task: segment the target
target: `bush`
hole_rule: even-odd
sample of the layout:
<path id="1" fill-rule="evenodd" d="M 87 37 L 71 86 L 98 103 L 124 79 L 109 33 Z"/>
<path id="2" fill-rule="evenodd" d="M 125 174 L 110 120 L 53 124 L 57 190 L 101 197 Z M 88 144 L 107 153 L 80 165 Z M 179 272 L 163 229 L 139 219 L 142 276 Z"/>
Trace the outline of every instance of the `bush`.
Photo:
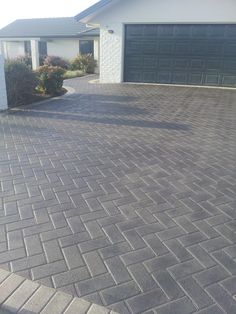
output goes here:
<path id="1" fill-rule="evenodd" d="M 80 54 L 82 55 L 77 55 L 77 57 L 72 61 L 71 66 L 72 70 L 80 70 L 84 72 L 85 73 L 94 73 L 96 65 L 96 62 L 93 57 L 92 54 Z"/>
<path id="2" fill-rule="evenodd" d="M 24 103 L 28 103 L 32 96 L 38 83 L 36 77 L 35 73 L 31 69 L 31 68 L 21 61 L 16 59 L 12 60 L 6 61 L 5 66 L 5 71 L 6 83 L 8 102 L 11 107 L 19 105 L 23 105 Z"/>
<path id="3" fill-rule="evenodd" d="M 31 68 L 32 68 L 32 59 L 30 55 L 25 55 L 21 56 L 18 56 L 15 60 L 23 63 Z"/>
<path id="4" fill-rule="evenodd" d="M 38 90 L 44 93 L 45 94 L 49 94 L 53 96 L 60 94 L 62 92 L 63 80 L 63 76 L 65 72 L 65 71 L 62 67 L 44 65 L 44 66 L 39 67 L 37 71 L 39 81 Z"/>
<path id="5" fill-rule="evenodd" d="M 81 77 L 85 75 L 84 72 L 83 72 L 79 70 L 75 70 L 73 71 L 70 70 L 66 71 L 64 75 L 63 74 L 64 79 L 70 79 L 78 77 Z"/>
<path id="6" fill-rule="evenodd" d="M 43 62 L 43 65 L 51 66 L 55 66 L 60 67 L 64 69 L 68 69 L 69 67 L 69 63 L 64 59 L 60 57 L 56 56 L 46 56 L 46 57 Z"/>

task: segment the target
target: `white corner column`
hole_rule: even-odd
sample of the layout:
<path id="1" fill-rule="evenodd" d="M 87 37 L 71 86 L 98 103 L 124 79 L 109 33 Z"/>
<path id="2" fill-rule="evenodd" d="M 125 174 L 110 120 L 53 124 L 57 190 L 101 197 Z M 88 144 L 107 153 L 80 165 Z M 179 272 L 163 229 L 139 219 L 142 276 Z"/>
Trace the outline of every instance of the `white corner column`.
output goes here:
<path id="1" fill-rule="evenodd" d="M 33 70 L 35 70 L 40 66 L 39 53 L 39 41 L 37 40 L 31 40 L 31 50 L 32 62 L 32 66 Z"/>
<path id="2" fill-rule="evenodd" d="M 96 65 L 95 73 L 99 74 L 97 73 L 99 73 L 100 63 L 100 47 L 99 47 L 100 45 L 99 38 L 95 38 L 97 39 L 94 39 L 94 58 L 97 62 L 97 67 Z"/>
<path id="3" fill-rule="evenodd" d="M 3 110 L 7 109 L 8 105 L 7 104 L 7 99 L 6 86 L 5 81 L 4 64 L 4 59 L 0 50 L 0 111 Z"/>

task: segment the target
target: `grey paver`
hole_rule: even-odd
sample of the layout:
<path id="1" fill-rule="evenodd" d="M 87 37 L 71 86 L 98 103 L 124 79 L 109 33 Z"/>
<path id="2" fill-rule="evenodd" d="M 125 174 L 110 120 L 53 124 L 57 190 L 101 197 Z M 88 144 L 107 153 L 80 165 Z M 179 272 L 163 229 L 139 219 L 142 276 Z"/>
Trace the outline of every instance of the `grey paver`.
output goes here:
<path id="1" fill-rule="evenodd" d="M 236 90 L 128 84 L 108 84 L 89 83 L 93 76 L 66 81 L 76 93 L 39 104 L 19 107 L 0 115 L 0 200 L 0 266 L 29 278 L 73 295 L 83 296 L 88 300 L 125 314 L 137 312 L 139 305 L 144 313 L 184 313 L 234 311 L 236 255 L 235 172 Z M 163 293 L 166 299 L 160 298 L 164 303 L 158 304 L 156 299 L 149 301 L 155 290 Z M 6 300 L 13 291 L 7 285 L 4 293 Z M 36 292 L 25 304 L 29 305 Z M 5 285 L 12 275 L 0 285 Z"/>

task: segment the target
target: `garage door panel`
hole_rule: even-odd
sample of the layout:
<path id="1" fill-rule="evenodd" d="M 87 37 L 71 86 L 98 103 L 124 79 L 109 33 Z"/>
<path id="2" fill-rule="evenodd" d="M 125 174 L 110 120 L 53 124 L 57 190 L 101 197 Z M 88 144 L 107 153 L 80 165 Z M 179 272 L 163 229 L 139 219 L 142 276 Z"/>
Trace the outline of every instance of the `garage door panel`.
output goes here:
<path id="1" fill-rule="evenodd" d="M 236 87 L 236 84 L 235 75 L 233 75 L 223 74 L 222 77 L 222 85 L 225 86 L 229 86 Z"/>
<path id="2" fill-rule="evenodd" d="M 169 54 L 174 54 L 175 48 L 175 42 L 171 41 L 158 41 L 158 49 L 157 53 L 166 55 Z"/>
<path id="3" fill-rule="evenodd" d="M 224 48 L 224 43 L 220 42 L 208 42 L 207 49 L 207 54 L 212 55 L 223 56 Z"/>
<path id="4" fill-rule="evenodd" d="M 229 55 L 233 56 L 236 56 L 236 42 L 227 42 L 229 43 L 225 46 L 224 53 L 226 56 L 231 56 Z"/>
<path id="5" fill-rule="evenodd" d="M 200 41 L 198 38 L 197 40 L 195 40 L 191 43 L 190 47 L 190 51 L 191 55 L 206 55 L 207 53 L 207 41 L 203 40 Z"/>
<path id="6" fill-rule="evenodd" d="M 158 28 L 154 25 L 148 25 L 144 26 L 142 34 L 145 36 L 157 37 L 158 33 Z"/>
<path id="7" fill-rule="evenodd" d="M 143 63 L 144 69 L 147 68 L 153 68 L 151 69 L 155 68 L 156 69 L 158 65 L 158 60 L 156 56 L 150 56 L 146 57 L 143 57 Z"/>
<path id="8" fill-rule="evenodd" d="M 220 85 L 221 80 L 221 76 L 220 73 L 215 74 L 211 73 L 206 73 L 205 79 L 205 83 L 206 85 L 210 85 L 215 86 Z"/>
<path id="9" fill-rule="evenodd" d="M 222 68 L 222 63 L 223 63 L 222 59 L 217 59 L 219 58 L 214 59 L 213 58 L 206 60 L 206 68 L 209 72 L 209 70 L 213 70 L 217 71 Z"/>
<path id="10" fill-rule="evenodd" d="M 191 38 L 192 36 L 192 26 L 186 25 L 177 25 L 175 26 L 174 27 L 174 37 L 177 38 L 183 38 L 183 37 L 187 38 Z"/>
<path id="11" fill-rule="evenodd" d="M 174 59 L 173 65 L 173 69 L 185 69 L 187 70 L 189 68 L 190 60 L 185 58 L 176 58 L 178 59 Z"/>
<path id="12" fill-rule="evenodd" d="M 228 25 L 226 26 L 225 37 L 228 38 L 236 39 L 236 28 L 234 24 L 230 25 Z"/>
<path id="13" fill-rule="evenodd" d="M 185 84 L 235 86 L 236 82 L 236 24 L 230 25 L 161 25 L 126 25 L 125 53 L 125 81 L 167 83 Z"/>
<path id="14" fill-rule="evenodd" d="M 195 58 L 197 59 L 192 58 L 191 57 L 189 70 L 192 71 L 204 71 L 204 70 L 206 66 L 206 60 L 202 59 Z"/>
<path id="15" fill-rule="evenodd" d="M 175 45 L 174 54 L 179 55 L 185 55 L 185 56 L 190 54 L 191 48 L 190 44 L 189 46 L 189 41 L 184 41 L 186 42 L 176 42 Z"/>
<path id="16" fill-rule="evenodd" d="M 198 38 L 204 39 L 205 37 L 205 40 L 208 36 L 207 31 L 207 27 L 209 26 L 205 25 L 192 25 L 192 37 L 197 39 Z"/>
<path id="17" fill-rule="evenodd" d="M 158 53 L 158 45 L 156 41 L 150 41 L 152 42 L 145 41 L 144 43 L 143 41 L 142 49 L 142 53 L 145 54 L 152 54 L 156 53 L 154 54 Z"/>
<path id="18" fill-rule="evenodd" d="M 203 83 L 203 74 L 201 73 L 190 73 L 189 75 L 188 84 L 195 85 L 202 85 Z"/>
<path id="19" fill-rule="evenodd" d="M 146 69 L 143 73 L 143 80 L 147 83 L 155 83 L 157 79 L 156 75 L 157 77 L 157 75 L 156 71 L 146 71 Z"/>
<path id="20" fill-rule="evenodd" d="M 162 71 L 158 71 L 157 74 L 157 82 L 164 84 L 170 84 L 171 82 L 171 73 L 169 72 Z"/>
<path id="21" fill-rule="evenodd" d="M 172 69 L 173 63 L 173 59 L 171 58 L 164 58 L 160 57 L 158 60 L 158 66 L 160 70 L 164 70 L 163 69 L 167 70 L 170 69 L 168 70 Z"/>
<path id="22" fill-rule="evenodd" d="M 172 72 L 172 76 L 171 83 L 178 84 L 187 84 L 188 80 L 188 73 L 186 72 Z"/>
<path id="23" fill-rule="evenodd" d="M 208 30 L 208 35 L 211 39 L 212 37 L 219 38 L 223 38 L 225 35 L 225 25 L 219 25 L 213 24 L 215 25 L 209 25 Z"/>
<path id="24" fill-rule="evenodd" d="M 157 31 L 158 37 L 163 38 L 167 38 L 174 37 L 174 25 L 159 25 L 159 27 L 157 27 Z"/>
<path id="25" fill-rule="evenodd" d="M 235 75 L 236 77 L 236 60 L 234 59 L 228 59 L 230 60 L 225 60 L 223 63 L 223 72 L 224 74 L 228 74 Z"/>

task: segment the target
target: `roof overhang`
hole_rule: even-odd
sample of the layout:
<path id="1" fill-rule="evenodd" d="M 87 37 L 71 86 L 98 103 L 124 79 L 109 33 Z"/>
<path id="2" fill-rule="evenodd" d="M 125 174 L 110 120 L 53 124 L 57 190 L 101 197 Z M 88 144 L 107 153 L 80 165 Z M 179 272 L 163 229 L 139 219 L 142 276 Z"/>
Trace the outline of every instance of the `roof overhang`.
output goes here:
<path id="1" fill-rule="evenodd" d="M 90 21 L 96 16 L 103 11 L 117 2 L 121 1 L 119 0 L 100 0 L 100 1 L 96 3 L 87 9 L 75 16 L 75 20 L 78 22 L 87 23 L 88 25 Z"/>

